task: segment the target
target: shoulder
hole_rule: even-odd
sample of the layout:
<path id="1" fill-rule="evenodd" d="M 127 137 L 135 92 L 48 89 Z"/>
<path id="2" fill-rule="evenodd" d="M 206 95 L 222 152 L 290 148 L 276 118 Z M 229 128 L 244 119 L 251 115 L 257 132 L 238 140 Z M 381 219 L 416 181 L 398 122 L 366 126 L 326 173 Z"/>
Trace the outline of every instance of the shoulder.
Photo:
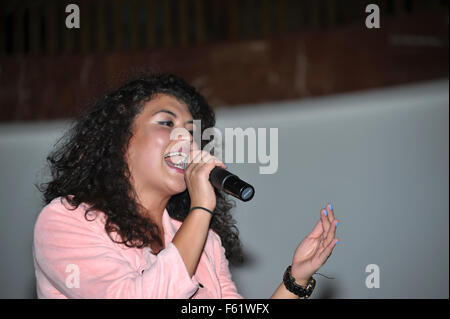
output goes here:
<path id="1" fill-rule="evenodd" d="M 104 214 L 97 211 L 94 211 L 86 213 L 86 211 L 89 206 L 86 204 L 82 204 L 77 207 L 74 207 L 68 203 L 66 199 L 62 197 L 58 197 L 44 207 L 39 214 L 34 227 L 35 236 L 39 235 L 43 232 L 59 231 L 60 232 L 84 232 L 84 230 L 88 230 L 92 231 L 94 229 L 104 228 Z"/>

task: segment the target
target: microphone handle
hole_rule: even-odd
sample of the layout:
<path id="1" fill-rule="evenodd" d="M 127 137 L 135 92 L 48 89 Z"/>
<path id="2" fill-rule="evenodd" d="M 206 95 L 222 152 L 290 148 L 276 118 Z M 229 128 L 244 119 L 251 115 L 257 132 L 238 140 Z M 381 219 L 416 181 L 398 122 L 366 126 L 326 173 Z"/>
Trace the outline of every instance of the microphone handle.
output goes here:
<path id="1" fill-rule="evenodd" d="M 217 189 L 225 192 L 243 201 L 250 201 L 253 197 L 255 192 L 254 187 L 247 183 L 241 180 L 240 178 L 224 169 L 216 166 L 210 173 L 209 180 L 213 186 Z"/>

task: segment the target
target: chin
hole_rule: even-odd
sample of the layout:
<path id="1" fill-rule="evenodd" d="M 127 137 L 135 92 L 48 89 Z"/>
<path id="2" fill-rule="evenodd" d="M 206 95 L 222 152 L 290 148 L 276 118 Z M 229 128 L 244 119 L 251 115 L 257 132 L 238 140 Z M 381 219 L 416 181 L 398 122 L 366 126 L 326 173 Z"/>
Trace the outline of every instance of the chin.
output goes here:
<path id="1" fill-rule="evenodd" d="M 176 184 L 169 185 L 169 187 L 171 195 L 176 195 L 181 193 L 185 191 L 187 188 L 185 183 L 182 184 L 184 185 Z"/>

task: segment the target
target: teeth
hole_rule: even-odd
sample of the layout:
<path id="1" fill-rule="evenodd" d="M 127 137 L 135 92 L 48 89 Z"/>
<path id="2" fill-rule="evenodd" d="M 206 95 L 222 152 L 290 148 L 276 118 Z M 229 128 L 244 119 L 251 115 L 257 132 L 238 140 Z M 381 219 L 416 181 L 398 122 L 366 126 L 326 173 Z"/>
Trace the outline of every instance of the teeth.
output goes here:
<path id="1" fill-rule="evenodd" d="M 180 152 L 172 152 L 165 155 L 164 154 L 164 158 L 169 165 L 180 169 L 185 170 L 186 168 L 188 159 L 188 155 L 184 153 Z M 173 156 L 178 156 L 182 158 L 176 162 L 173 158 L 169 160 L 166 159 L 170 157 L 175 157 Z"/>
<path id="2" fill-rule="evenodd" d="M 188 156 L 187 154 L 180 152 L 172 152 L 163 156 L 166 158 L 174 156 L 179 156 L 183 157 L 181 159 L 177 161 L 173 161 L 173 164 L 177 165 L 178 164 L 182 164 L 184 166 L 187 160 Z"/>
<path id="3" fill-rule="evenodd" d="M 185 170 L 186 166 L 186 163 L 176 164 L 175 164 L 168 162 L 169 165 L 180 169 Z"/>
<path id="4" fill-rule="evenodd" d="M 185 168 L 185 166 L 183 165 L 173 165 L 176 167 L 184 170 Z"/>

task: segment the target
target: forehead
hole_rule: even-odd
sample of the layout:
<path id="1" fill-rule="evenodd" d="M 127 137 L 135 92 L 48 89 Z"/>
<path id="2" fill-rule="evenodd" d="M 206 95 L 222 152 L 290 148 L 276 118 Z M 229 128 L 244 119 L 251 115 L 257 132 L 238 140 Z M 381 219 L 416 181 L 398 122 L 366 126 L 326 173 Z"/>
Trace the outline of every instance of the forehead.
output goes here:
<path id="1" fill-rule="evenodd" d="M 186 119 L 192 119 L 192 116 L 186 104 L 182 101 L 170 95 L 164 94 L 157 94 L 149 101 L 145 103 L 143 109 L 142 113 L 148 116 L 152 116 L 154 113 L 164 109 L 169 111 L 173 113 L 178 117 L 183 117 Z"/>

